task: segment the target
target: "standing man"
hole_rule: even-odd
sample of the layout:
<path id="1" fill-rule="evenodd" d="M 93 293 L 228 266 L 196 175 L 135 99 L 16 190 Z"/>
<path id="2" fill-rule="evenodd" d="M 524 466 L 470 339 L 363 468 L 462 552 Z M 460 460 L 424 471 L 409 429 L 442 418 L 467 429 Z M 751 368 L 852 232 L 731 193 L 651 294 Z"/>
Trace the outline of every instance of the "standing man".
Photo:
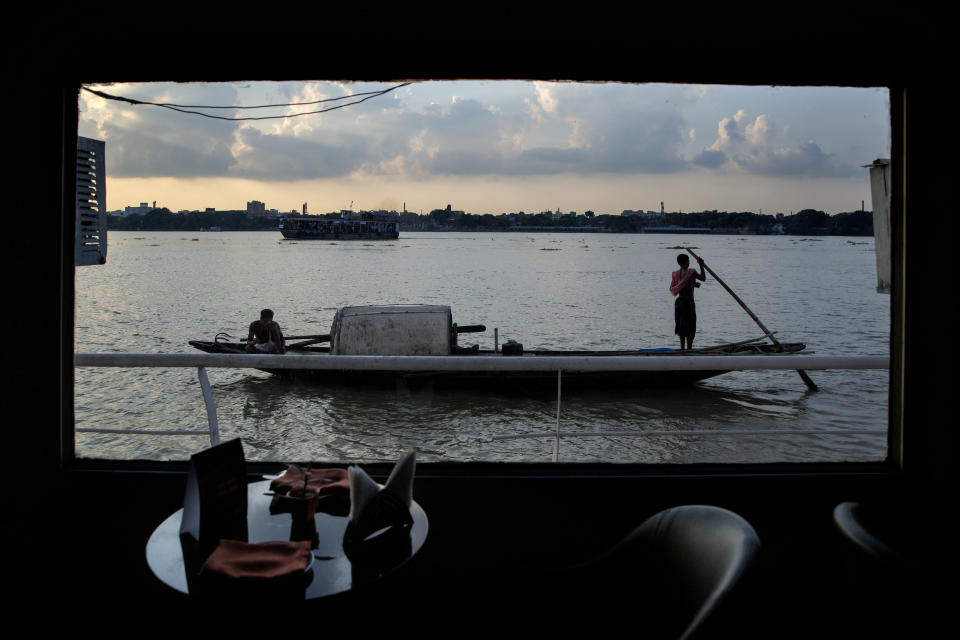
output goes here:
<path id="1" fill-rule="evenodd" d="M 672 273 L 670 292 L 676 297 L 675 306 L 675 332 L 680 338 L 682 351 L 686 349 L 691 349 L 696 331 L 696 312 L 694 300 L 694 288 L 701 286 L 697 280 L 705 281 L 704 264 L 702 260 L 698 258 L 698 262 L 700 269 L 699 273 L 689 267 L 689 257 L 685 254 L 678 254 L 677 259 L 680 269 Z"/>
<path id="2" fill-rule="evenodd" d="M 269 309 L 262 309 L 260 320 L 252 322 L 249 327 L 246 352 L 272 353 L 285 353 L 285 342 L 279 324 L 273 320 L 274 312 Z"/>

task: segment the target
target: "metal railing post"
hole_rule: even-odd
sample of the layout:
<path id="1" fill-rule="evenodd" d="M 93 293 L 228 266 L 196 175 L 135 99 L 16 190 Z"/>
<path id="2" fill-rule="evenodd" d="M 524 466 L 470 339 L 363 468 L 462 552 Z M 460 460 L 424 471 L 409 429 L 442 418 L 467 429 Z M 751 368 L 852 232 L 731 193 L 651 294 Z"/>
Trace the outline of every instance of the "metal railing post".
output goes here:
<path id="1" fill-rule="evenodd" d="M 553 458 L 553 462 L 558 462 L 559 456 L 560 432 L 559 425 L 561 405 L 561 370 L 557 369 L 557 407 L 556 428 Z"/>
<path id="2" fill-rule="evenodd" d="M 216 447 L 220 442 L 220 438 L 216 407 L 205 367 L 201 366 L 198 369 L 198 375 L 206 408 L 209 428 L 211 445 Z"/>

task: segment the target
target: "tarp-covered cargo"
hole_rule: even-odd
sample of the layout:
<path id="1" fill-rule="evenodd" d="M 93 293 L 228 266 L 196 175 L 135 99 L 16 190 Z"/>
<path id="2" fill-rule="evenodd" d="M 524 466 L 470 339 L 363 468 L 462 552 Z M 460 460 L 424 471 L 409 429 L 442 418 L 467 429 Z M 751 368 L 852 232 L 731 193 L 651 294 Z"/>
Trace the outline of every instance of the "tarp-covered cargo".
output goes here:
<path id="1" fill-rule="evenodd" d="M 335 355 L 450 355 L 452 346 L 452 314 L 449 306 L 437 305 L 392 305 L 388 306 L 367 306 L 345 307 L 339 310 L 334 318 L 331 330 L 331 353 Z"/>

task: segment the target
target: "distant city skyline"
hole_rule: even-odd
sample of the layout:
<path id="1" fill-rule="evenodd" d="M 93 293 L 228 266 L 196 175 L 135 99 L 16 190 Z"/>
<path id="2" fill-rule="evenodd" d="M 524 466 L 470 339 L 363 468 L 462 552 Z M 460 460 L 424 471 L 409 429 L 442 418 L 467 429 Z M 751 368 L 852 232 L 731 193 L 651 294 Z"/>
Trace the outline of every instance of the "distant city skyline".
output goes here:
<path id="1" fill-rule="evenodd" d="M 310 212 L 383 209 L 421 213 L 447 206 L 474 214 L 554 210 L 616 214 L 628 210 L 674 211 L 720 210 L 783 213 L 809 208 L 834 213 L 870 208 L 869 171 L 861 166 L 890 155 L 889 102 L 886 88 L 779 87 L 494 81 L 411 83 L 365 102 L 321 114 L 270 120 L 223 121 L 146 105 L 132 105 L 81 91 L 79 134 L 106 141 L 107 210 L 154 201 L 170 210 L 241 210 L 253 199 L 281 212 L 300 211 L 306 201 Z M 149 83 L 90 86 L 108 93 L 144 101 L 192 105 L 248 106 L 314 101 L 391 88 L 383 83 L 292 82 L 248 83 Z M 314 105 L 245 110 L 205 110 L 222 117 L 285 115 L 318 108 Z"/>
<path id="2" fill-rule="evenodd" d="M 491 214 L 495 215 L 551 213 L 565 215 L 583 215 L 589 212 L 595 215 L 609 215 L 656 214 L 719 212 L 765 214 L 762 209 L 752 211 L 744 209 L 732 210 L 713 208 L 684 210 L 665 208 L 661 209 L 626 209 L 619 211 L 604 211 L 593 208 L 575 210 L 562 207 L 532 210 L 515 209 L 504 211 L 487 211 L 479 212 L 457 209 L 451 206 L 451 212 L 475 215 Z M 165 209 L 173 213 L 185 212 L 200 213 L 211 210 L 221 212 L 250 212 L 247 206 L 222 208 L 216 207 L 193 207 L 174 209 L 159 202 L 148 203 L 142 201 L 135 205 L 124 205 L 108 210 L 108 214 L 122 213 L 126 210 Z M 351 209 L 355 212 L 368 211 L 386 211 L 401 214 L 405 212 L 421 215 L 427 215 L 433 211 L 446 209 L 447 205 L 438 205 L 427 209 L 414 211 L 409 208 L 385 209 Z M 279 209 L 266 205 L 260 215 L 283 215 L 293 213 L 301 214 L 303 210 L 302 204 L 300 209 Z M 848 213 L 864 210 L 870 212 L 871 208 L 866 201 L 862 201 L 853 208 L 831 213 Z M 323 215 L 345 211 L 350 209 L 326 210 L 320 211 L 308 207 L 306 211 L 307 215 Z M 805 209 L 815 209 L 809 206 L 794 210 L 782 211 L 766 211 L 767 216 L 781 214 L 789 215 Z"/>

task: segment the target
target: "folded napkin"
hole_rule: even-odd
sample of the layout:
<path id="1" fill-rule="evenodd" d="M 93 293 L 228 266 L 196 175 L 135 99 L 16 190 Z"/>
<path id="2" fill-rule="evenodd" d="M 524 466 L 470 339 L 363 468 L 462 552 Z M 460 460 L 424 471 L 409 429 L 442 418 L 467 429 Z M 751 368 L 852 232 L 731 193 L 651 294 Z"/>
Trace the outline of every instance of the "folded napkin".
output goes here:
<path id="1" fill-rule="evenodd" d="M 412 524 L 410 509 L 412 502 L 412 488 L 415 469 L 415 451 L 411 450 L 396 463 L 385 485 L 381 487 L 361 467 L 353 466 L 348 468 L 351 507 L 349 536 L 361 540 L 382 528 L 396 526 L 408 527 Z"/>
<path id="2" fill-rule="evenodd" d="M 311 469 L 309 472 L 308 487 L 316 490 L 320 496 L 349 490 L 348 470 L 344 469 Z M 271 481 L 270 487 L 274 492 L 285 493 L 292 489 L 302 489 L 306 472 L 295 466 L 289 466 L 278 478 Z"/>
<path id="3" fill-rule="evenodd" d="M 227 578 L 243 580 L 269 580 L 303 573 L 311 561 L 311 541 L 250 543 L 226 539 L 221 541 L 202 566 L 199 573 L 201 577 L 216 578 Z"/>

